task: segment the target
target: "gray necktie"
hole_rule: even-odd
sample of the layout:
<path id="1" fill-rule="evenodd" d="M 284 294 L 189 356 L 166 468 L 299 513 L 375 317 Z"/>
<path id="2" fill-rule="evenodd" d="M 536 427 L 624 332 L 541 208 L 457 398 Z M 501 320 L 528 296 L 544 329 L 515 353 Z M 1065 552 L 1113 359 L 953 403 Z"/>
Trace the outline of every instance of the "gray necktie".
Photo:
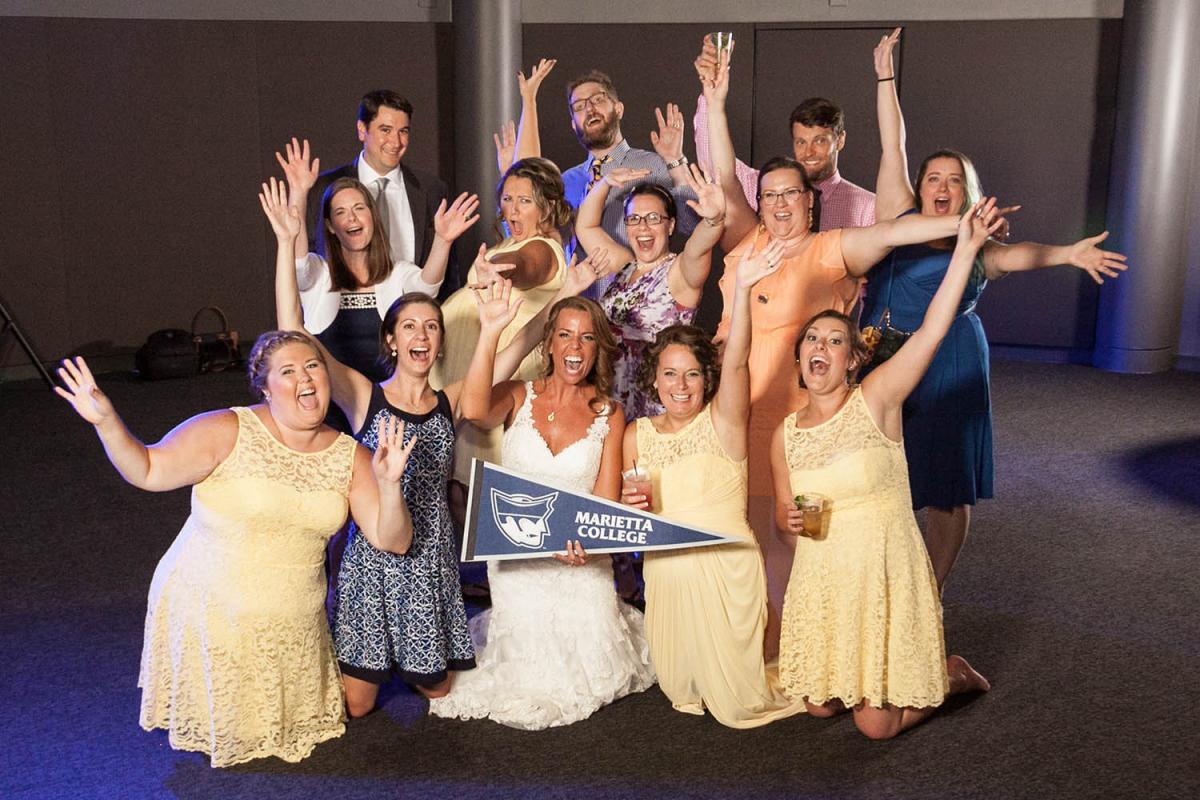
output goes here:
<path id="1" fill-rule="evenodd" d="M 377 212 L 385 235 L 389 234 L 390 222 L 390 215 L 389 206 L 386 194 L 386 188 L 390 180 L 384 176 L 376 180 L 377 191 L 375 196 Z"/>

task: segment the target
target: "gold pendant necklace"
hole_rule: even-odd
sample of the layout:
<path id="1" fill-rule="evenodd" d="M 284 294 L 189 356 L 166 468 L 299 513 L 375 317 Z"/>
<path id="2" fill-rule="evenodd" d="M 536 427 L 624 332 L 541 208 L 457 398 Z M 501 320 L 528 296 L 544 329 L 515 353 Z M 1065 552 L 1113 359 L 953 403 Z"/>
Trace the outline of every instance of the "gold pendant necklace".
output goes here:
<path id="1" fill-rule="evenodd" d="M 553 422 L 555 417 L 556 411 L 555 409 L 548 414 L 547 419 L 548 422 Z"/>

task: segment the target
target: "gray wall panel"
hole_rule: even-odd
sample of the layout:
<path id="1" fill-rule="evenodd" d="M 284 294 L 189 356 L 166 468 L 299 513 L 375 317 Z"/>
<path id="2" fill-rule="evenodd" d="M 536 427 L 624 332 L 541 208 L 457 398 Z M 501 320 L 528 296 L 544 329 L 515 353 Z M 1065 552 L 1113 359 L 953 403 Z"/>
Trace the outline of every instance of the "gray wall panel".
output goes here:
<path id="1" fill-rule="evenodd" d="M 131 349 L 154 327 L 185 324 L 194 308 L 209 301 L 226 306 L 239 329 L 252 334 L 272 323 L 269 276 L 273 241 L 253 199 L 258 180 L 275 169 L 272 153 L 293 132 L 311 137 L 326 167 L 341 163 L 358 152 L 352 121 L 357 99 L 365 89 L 388 85 L 410 95 L 417 108 L 409 162 L 453 178 L 451 27 L 413 23 L 194 22 L 141 20 L 35 19 L 0 17 L 0 42 L 6 55 L 6 80 L 0 84 L 4 153 L 29 195 L 4 194 L 0 201 L 6 220 L 29 214 L 38 230 L 55 230 L 41 242 L 6 225 L 0 287 L 46 358 L 92 342 Z M 1120 24 L 1119 20 L 1075 19 L 965 23 L 921 22 L 908 25 L 903 51 L 902 97 L 908 117 L 913 159 L 942 144 L 956 145 L 977 158 L 988 190 L 1026 204 L 1013 221 L 1017 236 L 1052 241 L 1073 239 L 1102 225 Z M 791 105 L 823 84 L 784 73 L 780 100 L 751 97 L 756 52 L 753 26 L 699 23 L 683 25 L 525 24 L 523 63 L 547 54 L 561 60 L 541 99 L 545 153 L 567 167 L 584 158 L 567 123 L 563 86 L 568 78 L 594 65 L 612 73 L 626 102 L 625 133 L 636 146 L 648 147 L 654 107 L 672 99 L 684 106 L 689 140 L 697 86 L 691 65 L 703 32 L 730 27 L 739 35 L 731 109 L 738 152 L 750 154 L 754 118 L 777 140 L 753 156 L 779 147 Z M 994 343 L 1065 348 L 1091 346 L 1095 294 L 1086 278 L 1067 269 L 1004 280 L 989 288 L 981 309 Z M 853 115 L 844 173 L 865 186 L 873 184 L 875 121 Z M 815 58 L 838 81 L 871 85 L 869 52 Z M 36 277 L 13 278 L 13 267 L 37 263 Z M 3 364 L 22 361 L 8 346 Z M 1185 335 L 1198 316 L 1185 311 Z M 74 310 L 60 323 L 59 308 Z M 501 120 L 480 120 L 494 130 Z"/>
<path id="2" fill-rule="evenodd" d="M 1115 67 L 1120 41 L 1109 26 L 1119 26 L 1119 21 L 1084 20 L 996 21 L 984 24 L 945 22 L 922 23 L 906 27 L 902 97 L 908 127 L 910 166 L 914 174 L 922 158 L 939 147 L 950 146 L 969 154 L 979 168 L 985 191 L 1025 206 L 1012 218 L 1014 239 L 1065 243 L 1102 230 L 1115 95 Z M 992 343 L 1087 349 L 1092 343 L 1097 292 L 1089 277 L 1067 267 L 1010 277 L 988 287 L 979 309 Z"/>

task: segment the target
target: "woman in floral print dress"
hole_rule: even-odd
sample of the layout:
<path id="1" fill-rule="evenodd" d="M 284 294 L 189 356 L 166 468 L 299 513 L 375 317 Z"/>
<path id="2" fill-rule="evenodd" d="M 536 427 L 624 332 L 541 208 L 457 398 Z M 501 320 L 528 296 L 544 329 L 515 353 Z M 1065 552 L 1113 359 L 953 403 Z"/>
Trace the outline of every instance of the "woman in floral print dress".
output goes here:
<path id="1" fill-rule="evenodd" d="M 689 324 L 693 319 L 711 265 L 711 251 L 724 229 L 725 199 L 711 176 L 692 165 L 687 178 L 698 200 L 686 202 L 702 218 L 680 254 L 670 252 L 670 238 L 675 228 L 676 204 L 669 191 L 655 183 L 638 183 L 626 195 L 624 206 L 628 247 L 623 246 L 601 228 L 601 215 L 609 192 L 645 177 L 649 170 L 615 169 L 594 185 L 579 209 L 575 235 L 588 253 L 605 248 L 616 263 L 625 263 L 599 300 L 609 319 L 620 348 L 616 366 L 615 398 L 624 406 L 626 420 L 661 413 L 657 400 L 639 391 L 636 380 L 643 353 L 659 331 L 676 324 Z"/>

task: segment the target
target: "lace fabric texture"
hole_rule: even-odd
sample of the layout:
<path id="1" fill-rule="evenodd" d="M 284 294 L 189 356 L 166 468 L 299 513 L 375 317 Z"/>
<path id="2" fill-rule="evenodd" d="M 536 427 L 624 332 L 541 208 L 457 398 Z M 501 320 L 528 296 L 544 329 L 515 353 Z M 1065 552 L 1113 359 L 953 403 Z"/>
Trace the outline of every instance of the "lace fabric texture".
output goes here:
<path id="1" fill-rule="evenodd" d="M 665 517 L 695 527 L 742 537 L 743 542 L 682 550 L 648 552 L 645 556 L 646 630 L 660 686 L 678 711 L 702 715 L 707 708 L 720 723 L 735 728 L 757 727 L 804 710 L 803 703 L 789 700 L 780 689 L 777 671 L 764 663 L 763 641 L 767 615 L 767 596 L 763 560 L 746 520 L 746 461 L 735 462 L 725 454 L 713 424 L 709 405 L 683 429 L 673 434 L 658 433 L 650 419 L 637 419 L 638 463 L 650 470 L 656 501 L 653 510 Z"/>
<path id="2" fill-rule="evenodd" d="M 316 744 L 344 733 L 343 692 L 325 614 L 324 545 L 345 519 L 356 443 L 342 435 L 327 449 L 313 454 L 290 450 L 273 438 L 251 409 L 236 408 L 240 431 L 232 454 L 206 479 L 193 488 L 191 515 L 156 569 L 150 589 L 139 683 L 142 688 L 141 727 L 168 729 L 172 748 L 208 753 L 214 768 L 272 755 L 293 763 L 309 755 Z"/>
<path id="3" fill-rule="evenodd" d="M 569 724 L 586 718 L 602 706 L 628 694 L 648 688 L 655 681 L 641 612 L 618 601 L 614 588 L 610 558 L 591 556 L 584 567 L 570 567 L 551 559 L 489 562 L 492 609 L 470 621 L 477 654 L 477 669 L 458 675 L 448 696 L 430 701 L 430 713 L 441 717 L 488 718 L 507 726 L 532 730 Z M 608 423 L 607 417 L 597 417 L 583 437 L 554 455 L 533 424 L 531 409 L 534 396 L 531 384 L 526 383 L 526 399 L 502 441 L 503 465 L 544 483 L 581 492 L 591 492 L 597 477 Z"/>
<path id="4" fill-rule="evenodd" d="M 822 538 L 797 537 L 796 553 L 784 603 L 780 655 L 780 674 L 789 695 L 819 704 L 835 698 L 852 707 L 865 699 L 871 706 L 931 707 L 941 704 L 949 687 L 945 664 L 941 605 L 929 559 L 911 510 L 903 445 L 888 439 L 875 424 L 858 387 L 840 411 L 827 422 L 809 429 L 797 429 L 795 413 L 785 420 L 785 450 L 792 493 L 818 492 L 831 499 Z"/>

